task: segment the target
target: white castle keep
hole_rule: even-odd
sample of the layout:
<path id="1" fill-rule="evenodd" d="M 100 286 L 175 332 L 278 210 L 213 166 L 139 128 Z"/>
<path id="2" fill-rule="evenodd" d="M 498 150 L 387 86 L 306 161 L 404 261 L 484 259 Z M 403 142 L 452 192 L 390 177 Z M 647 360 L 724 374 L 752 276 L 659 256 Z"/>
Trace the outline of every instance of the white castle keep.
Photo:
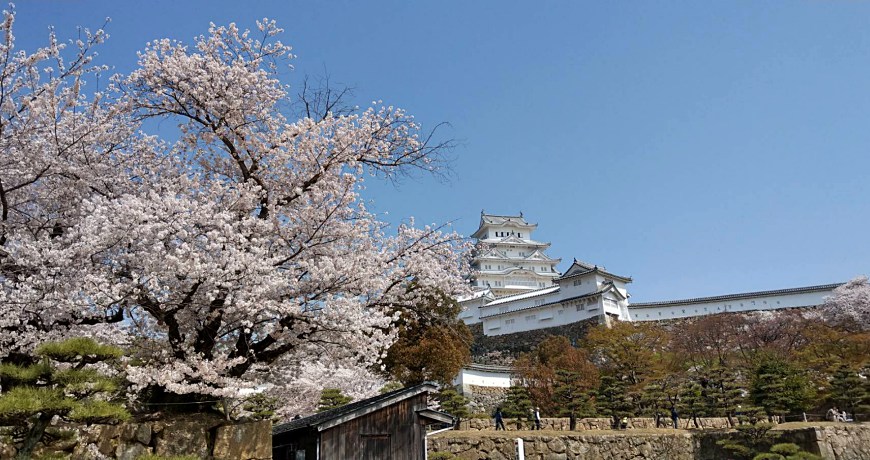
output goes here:
<path id="1" fill-rule="evenodd" d="M 543 253 L 551 244 L 532 240 L 532 233 L 538 225 L 528 223 L 521 213 L 517 216 L 488 215 L 482 212 L 479 229 L 472 235 L 478 243 L 472 263 L 473 272 L 470 279 L 475 292 L 470 296 L 458 299 L 463 309 L 461 317 L 467 325 L 482 323 L 483 334 L 492 336 L 565 325 L 590 319 L 609 324 L 610 320 L 631 321 L 653 321 L 692 317 L 723 312 L 741 312 L 818 306 L 841 283 L 766 291 L 721 295 L 709 297 L 631 304 L 627 286 L 633 279 L 612 273 L 603 267 L 575 260 L 563 275 L 555 269 L 561 259 L 553 259 Z"/>
<path id="2" fill-rule="evenodd" d="M 553 280 L 559 276 L 556 266 L 562 260 L 549 258 L 544 252 L 551 244 L 533 240 L 531 235 L 538 225 L 526 222 L 522 214 L 518 216 L 505 216 L 487 215 L 482 212 L 480 227 L 472 236 L 479 244 L 471 264 L 474 271 L 471 278 L 472 287 L 483 290 L 487 288 L 497 297 L 507 296 L 553 285 Z"/>

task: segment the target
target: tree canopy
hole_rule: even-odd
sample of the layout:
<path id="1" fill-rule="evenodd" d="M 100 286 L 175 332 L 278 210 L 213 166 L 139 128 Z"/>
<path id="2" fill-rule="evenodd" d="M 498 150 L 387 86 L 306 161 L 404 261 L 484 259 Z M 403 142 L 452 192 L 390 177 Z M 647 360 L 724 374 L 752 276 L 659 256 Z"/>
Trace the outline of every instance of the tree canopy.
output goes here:
<path id="1" fill-rule="evenodd" d="M 138 68 L 127 75 L 115 75 L 97 91 L 85 91 L 104 67 L 93 65 L 94 50 L 107 38 L 103 31 L 87 32 L 70 46 L 50 34 L 48 46 L 31 52 L 14 49 L 14 12 L 5 12 L 0 43 L 0 149 L 5 153 L 0 168 L 0 356 L 12 361 L 25 356 L 41 341 L 85 333 L 127 347 L 140 365 L 127 369 L 134 391 L 156 386 L 173 393 L 227 397 L 265 384 L 278 393 L 301 377 L 303 366 L 373 366 L 396 337 L 397 308 L 407 311 L 433 294 L 457 295 L 467 289 L 462 279 L 464 242 L 437 226 L 415 227 L 412 220 L 392 231 L 367 209 L 360 195 L 364 180 L 440 170 L 443 146 L 401 109 L 379 103 L 366 109 L 344 109 L 323 93 L 293 95 L 279 77 L 293 57 L 275 21 L 261 20 L 254 31 L 215 25 L 189 43 L 167 39 L 153 40 L 139 55 Z"/>

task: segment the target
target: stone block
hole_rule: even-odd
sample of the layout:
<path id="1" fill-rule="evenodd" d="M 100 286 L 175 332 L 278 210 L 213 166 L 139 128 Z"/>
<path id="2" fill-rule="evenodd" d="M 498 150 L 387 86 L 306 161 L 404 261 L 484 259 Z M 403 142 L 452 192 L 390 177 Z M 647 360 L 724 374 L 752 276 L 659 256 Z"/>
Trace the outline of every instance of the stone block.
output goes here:
<path id="1" fill-rule="evenodd" d="M 152 449 L 136 442 L 128 444 L 122 444 L 117 447 L 115 453 L 115 457 L 119 460 L 135 460 L 144 455 L 152 453 Z"/>
<path id="2" fill-rule="evenodd" d="M 150 423 L 143 423 L 138 425 L 133 435 L 132 439 L 144 445 L 149 445 L 151 441 L 152 433 L 152 429 Z"/>
<path id="3" fill-rule="evenodd" d="M 158 436 L 155 437 L 155 454 L 163 456 L 186 455 L 193 455 L 202 458 L 207 458 L 210 453 L 208 447 L 208 433 L 211 423 L 207 423 L 188 420 L 180 420 L 166 423 Z"/>
<path id="4" fill-rule="evenodd" d="M 214 439 L 214 446 L 212 454 L 215 460 L 264 460 L 272 458 L 272 424 L 268 421 L 248 423 L 216 427 Z"/>

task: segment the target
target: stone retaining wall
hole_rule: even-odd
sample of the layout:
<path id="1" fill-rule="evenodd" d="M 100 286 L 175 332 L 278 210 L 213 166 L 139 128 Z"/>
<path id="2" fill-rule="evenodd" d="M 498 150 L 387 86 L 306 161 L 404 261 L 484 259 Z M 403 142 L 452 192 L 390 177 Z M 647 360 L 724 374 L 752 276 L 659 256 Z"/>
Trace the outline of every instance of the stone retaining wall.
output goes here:
<path id="1" fill-rule="evenodd" d="M 597 430 L 611 430 L 611 418 L 579 418 L 576 424 L 576 431 Z M 495 427 L 494 419 L 482 419 L 476 418 L 461 421 L 459 430 L 478 431 L 493 431 Z M 542 418 L 542 429 L 549 430 L 565 431 L 570 430 L 570 418 Z M 727 418 L 698 418 L 698 429 L 721 429 L 730 427 Z M 628 429 L 643 429 L 656 428 L 655 418 L 633 418 L 628 420 Z M 505 426 L 510 431 L 533 429 L 534 423 L 529 421 L 522 421 L 511 419 L 504 419 Z M 693 421 L 680 419 L 679 424 L 680 428 L 696 428 Z M 664 425 L 660 428 L 669 428 L 672 423 L 671 419 L 666 418 L 661 420 Z"/>
<path id="2" fill-rule="evenodd" d="M 572 432 L 556 435 L 524 432 L 513 435 L 508 433 L 461 431 L 444 432 L 429 439 L 429 452 L 449 452 L 464 460 L 501 459 L 514 459 L 514 440 L 518 435 L 524 439 L 526 460 L 598 460 L 613 459 L 650 460 L 654 459 L 693 460 L 725 460 L 734 457 L 715 443 L 734 434 L 732 430 L 678 431 L 659 430 L 658 432 L 604 431 Z M 862 423 L 775 430 L 776 442 L 792 442 L 809 452 L 821 456 L 827 460 L 870 460 L 870 424 Z"/>
<path id="3" fill-rule="evenodd" d="M 468 385 L 468 391 L 463 394 L 468 400 L 468 408 L 471 414 L 487 414 L 491 413 L 504 402 L 507 397 L 509 388 L 499 387 L 487 387 L 475 385 Z"/>
<path id="4" fill-rule="evenodd" d="M 192 455 L 203 459 L 228 460 L 264 460 L 272 458 L 271 444 L 272 424 L 267 421 L 238 424 L 228 424 L 224 420 L 212 417 L 198 417 L 169 420 L 127 423 L 118 425 L 66 426 L 49 427 L 50 432 L 63 434 L 62 438 L 47 445 L 39 443 L 34 453 L 35 458 L 54 453 L 74 459 L 99 459 L 104 458 L 126 460 L 134 460 L 143 455 L 151 453 L 163 456 Z M 16 453 L 16 446 L 0 441 L 0 458 L 13 458 Z"/>
<path id="5" fill-rule="evenodd" d="M 522 353 L 532 352 L 539 343 L 550 336 L 564 336 L 574 343 L 584 338 L 588 330 L 598 324 L 598 318 L 592 318 L 565 325 L 506 334 L 495 336 L 486 336 L 483 331 L 482 322 L 468 326 L 473 336 L 471 351 L 474 362 L 485 364 L 493 364 L 510 365 L 511 361 Z"/>
<path id="6" fill-rule="evenodd" d="M 863 460 L 870 459 L 870 425 L 863 423 L 863 424 L 827 426 L 813 428 L 816 443 L 819 449 L 818 453 L 827 459 L 846 460 Z"/>
<path id="7" fill-rule="evenodd" d="M 568 434 L 560 436 L 523 436 L 526 460 L 606 459 L 621 460 L 667 459 L 672 460 L 694 460 L 694 440 L 690 434 L 682 433 L 673 434 L 635 435 L 613 434 Z M 479 436 L 471 437 L 445 437 L 437 436 L 429 440 L 429 451 L 449 452 L 464 460 L 510 460 L 514 459 L 514 438 L 510 437 Z"/>

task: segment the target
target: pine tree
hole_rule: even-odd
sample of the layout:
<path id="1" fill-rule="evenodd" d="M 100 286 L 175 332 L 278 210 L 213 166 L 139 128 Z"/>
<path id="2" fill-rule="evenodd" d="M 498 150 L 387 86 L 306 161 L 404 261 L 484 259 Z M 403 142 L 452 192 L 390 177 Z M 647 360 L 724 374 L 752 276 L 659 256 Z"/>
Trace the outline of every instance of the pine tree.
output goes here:
<path id="1" fill-rule="evenodd" d="M 438 399 L 440 404 L 441 410 L 451 415 L 455 418 L 454 426 L 458 430 L 461 420 L 469 415 L 469 412 L 467 406 L 469 400 L 452 388 L 446 388 L 440 392 Z"/>
<path id="2" fill-rule="evenodd" d="M 643 413 L 654 417 L 656 424 L 656 428 L 662 426 L 662 421 L 669 413 L 671 408 L 675 406 L 679 392 L 678 381 L 675 379 L 659 379 L 649 384 L 644 387 L 640 397 L 640 403 L 643 408 Z"/>
<path id="3" fill-rule="evenodd" d="M 845 366 L 841 366 L 833 373 L 830 385 L 830 398 L 835 405 L 849 413 L 851 413 L 853 418 L 858 410 L 867 410 L 870 403 L 870 395 L 863 379 L 854 371 Z"/>
<path id="4" fill-rule="evenodd" d="M 22 365 L 8 363 L 0 364 L 0 380 L 4 393 L 0 398 L 0 425 L 15 427 L 15 434 L 23 437 L 24 441 L 18 452 L 18 458 L 28 459 L 36 445 L 42 438 L 51 419 L 56 416 L 71 421 L 83 423 L 103 423 L 116 422 L 128 419 L 130 415 L 122 405 L 111 401 L 120 393 L 118 381 L 103 374 L 90 365 L 110 362 L 122 356 L 123 352 L 119 348 L 99 344 L 88 338 L 74 338 L 61 342 L 44 343 L 35 350 L 36 364 Z M 62 363 L 62 367 L 55 364 Z"/>
<path id="5" fill-rule="evenodd" d="M 509 388 L 507 397 L 502 407 L 503 416 L 507 418 L 514 418 L 520 420 L 528 420 L 532 412 L 532 403 L 527 388 L 520 386 L 513 386 Z"/>
<path id="6" fill-rule="evenodd" d="M 760 364 L 755 370 L 752 380 L 750 391 L 752 402 L 764 409 L 769 418 L 776 415 L 783 416 L 789 413 L 805 411 L 811 403 L 815 395 L 815 391 L 810 381 L 803 371 L 788 361 L 776 358 L 770 358 Z"/>
<path id="7" fill-rule="evenodd" d="M 734 371 L 720 366 L 715 366 L 705 373 L 707 383 L 706 394 L 708 410 L 711 415 L 724 416 L 728 419 L 729 425 L 733 427 L 735 424 L 734 418 L 739 408 L 744 403 L 744 393 L 738 382 Z"/>
<path id="8" fill-rule="evenodd" d="M 594 412 L 594 408 L 589 388 L 584 385 L 585 379 L 577 372 L 560 369 L 556 371 L 556 375 L 554 393 L 554 401 L 558 410 L 558 416 L 568 416 L 570 419 L 570 430 L 576 429 L 576 420 L 578 416 L 592 415 Z"/>
<path id="9" fill-rule="evenodd" d="M 622 380 L 610 375 L 606 375 L 602 377 L 599 388 L 596 393 L 596 398 L 597 408 L 600 414 L 612 417 L 612 427 L 618 428 L 620 423 L 620 418 L 631 416 L 634 405 L 627 391 L 627 384 Z"/>
<path id="10" fill-rule="evenodd" d="M 695 427 L 699 428 L 697 417 L 704 415 L 707 404 L 702 386 L 696 381 L 691 380 L 684 383 L 680 390 L 679 407 L 679 411 L 683 418 L 687 418 L 691 419 Z"/>
<path id="11" fill-rule="evenodd" d="M 317 412 L 322 412 L 343 406 L 353 401 L 353 398 L 344 395 L 340 389 L 334 388 L 325 388 L 322 392 L 318 407 Z"/>

